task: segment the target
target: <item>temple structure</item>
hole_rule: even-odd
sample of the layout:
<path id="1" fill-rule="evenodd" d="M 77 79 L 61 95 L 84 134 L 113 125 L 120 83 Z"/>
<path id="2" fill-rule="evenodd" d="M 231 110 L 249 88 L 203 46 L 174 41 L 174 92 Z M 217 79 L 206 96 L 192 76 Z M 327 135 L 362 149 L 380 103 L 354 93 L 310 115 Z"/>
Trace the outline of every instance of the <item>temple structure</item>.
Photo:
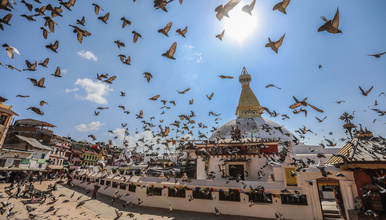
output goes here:
<path id="1" fill-rule="evenodd" d="M 120 175 L 105 172 L 82 171 L 75 177 L 74 184 L 85 188 L 91 182 L 96 182 L 105 187 L 99 192 L 111 196 L 116 190 L 123 195 L 130 191 L 130 196 L 121 199 L 136 204 L 139 198 L 144 206 L 166 208 L 171 204 L 174 209 L 214 213 L 215 207 L 223 214 L 257 217 L 271 219 L 280 213 L 287 219 L 337 219 L 350 219 L 350 210 L 354 210 L 354 199 L 358 194 L 352 171 L 339 169 L 333 166 L 327 166 L 318 158 L 316 153 L 305 152 L 303 148 L 309 150 L 310 146 L 299 144 L 297 139 L 289 130 L 274 122 L 262 117 L 262 107 L 250 87 L 251 76 L 244 67 L 238 81 L 243 85 L 236 113 L 237 118 L 226 123 L 216 130 L 207 141 L 189 143 L 195 150 L 188 148 L 187 154 L 196 159 L 196 176 L 189 179 L 186 174 L 182 178 L 164 173 L 154 177 L 146 176 L 142 171 L 140 175 L 126 175 L 126 172 Z M 302 148 L 298 151 L 308 154 L 308 159 L 297 158 L 296 148 Z M 320 154 L 324 150 L 319 146 Z"/>

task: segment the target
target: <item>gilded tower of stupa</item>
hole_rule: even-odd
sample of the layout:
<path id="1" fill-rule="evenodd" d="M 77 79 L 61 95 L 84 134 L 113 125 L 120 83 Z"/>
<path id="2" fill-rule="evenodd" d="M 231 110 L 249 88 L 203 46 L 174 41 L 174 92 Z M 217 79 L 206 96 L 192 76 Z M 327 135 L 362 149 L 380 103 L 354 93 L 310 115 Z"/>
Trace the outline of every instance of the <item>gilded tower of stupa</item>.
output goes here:
<path id="1" fill-rule="evenodd" d="M 245 67 L 243 67 L 241 74 L 239 77 L 239 82 L 240 82 L 242 86 L 242 90 L 240 96 L 238 105 L 235 113 L 238 119 L 239 118 L 261 117 L 261 113 L 257 113 L 261 106 L 258 100 L 250 87 L 250 83 L 252 79 L 250 73 L 249 75 Z"/>

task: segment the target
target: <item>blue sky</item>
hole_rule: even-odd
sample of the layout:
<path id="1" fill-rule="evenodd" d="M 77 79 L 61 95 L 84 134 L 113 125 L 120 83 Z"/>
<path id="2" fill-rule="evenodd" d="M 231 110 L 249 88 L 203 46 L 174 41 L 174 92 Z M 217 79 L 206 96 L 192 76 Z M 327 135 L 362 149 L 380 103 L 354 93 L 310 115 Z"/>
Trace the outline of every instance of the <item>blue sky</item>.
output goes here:
<path id="1" fill-rule="evenodd" d="M 292 1 L 287 8 L 287 15 L 271 10 L 278 1 L 257 1 L 251 16 L 241 13 L 241 7 L 253 1 L 242 0 L 230 13 L 219 22 L 213 9 L 228 1 L 185 0 L 181 6 L 176 0 L 167 5 L 168 12 L 153 9 L 153 1 L 139 0 L 135 3 L 128 0 L 116 1 L 77 1 L 71 12 L 63 8 L 63 17 L 52 18 L 60 25 L 45 40 L 40 29 L 44 24 L 44 19 L 38 15 L 35 22 L 28 22 L 21 14 L 33 14 L 18 0 L 12 12 L 11 26 L 5 25 L 4 31 L 0 31 L 0 44 L 6 43 L 18 49 L 22 56 L 16 55 L 14 59 L 9 59 L 4 47 L 0 52 L 0 63 L 10 64 L 20 69 L 26 69 L 25 59 L 33 62 L 51 58 L 47 68 L 39 66 L 35 72 L 24 71 L 20 72 L 0 67 L 0 93 L 20 116 L 15 119 L 32 118 L 49 122 L 57 126 L 54 130 L 56 134 L 92 141 L 86 136 L 93 133 L 99 142 L 113 138 L 107 131 L 114 130 L 122 135 L 121 123 L 128 123 L 131 141 L 136 142 L 135 131 L 143 132 L 141 122 L 134 117 L 143 109 L 145 121 L 154 116 L 154 131 L 159 132 L 158 122 L 164 118 L 163 127 L 177 120 L 179 114 L 190 114 L 190 109 L 196 113 L 195 121 L 204 123 L 209 129 L 199 131 L 206 133 L 212 126 L 217 127 L 236 117 L 235 113 L 241 89 L 238 77 L 244 65 L 252 76 L 251 87 L 262 105 L 290 116 L 290 120 L 266 117 L 286 127 L 293 132 L 304 125 L 318 134 L 307 134 L 305 141 L 310 144 L 319 144 L 325 137 L 337 141 L 344 137 L 343 122 L 338 119 L 345 111 L 351 113 L 355 111 L 353 123 L 362 125 L 373 131 L 375 135 L 385 135 L 385 119 L 367 107 L 378 100 L 378 109 L 385 110 L 385 96 L 378 96 L 382 92 L 386 92 L 386 55 L 378 59 L 367 55 L 386 51 L 385 35 L 386 31 L 384 10 L 386 2 L 382 0 L 364 1 L 305 1 Z M 308 102 L 325 111 L 319 113 L 307 107 L 308 117 L 293 114 L 289 106 L 294 103 L 292 96 L 301 99 L 308 97 Z M 340 29 L 344 33 L 336 35 L 316 30 L 324 23 L 320 15 L 332 20 L 338 7 L 340 12 Z M 78 26 L 92 33 L 79 44 L 69 24 Z M 285 32 L 286 36 L 278 54 L 265 46 L 269 37 L 276 42 Z M 228 24 L 232 19 L 240 21 L 239 28 L 246 33 L 242 39 L 237 38 Z M 96 73 L 116 75 L 117 79 L 111 85 L 96 80 Z M 173 43 L 177 41 L 176 60 L 171 60 L 161 56 Z M 96 17 L 92 3 L 98 4 L 105 10 L 99 12 L 99 16 L 111 13 L 106 25 Z M 26 108 L 37 106 L 42 99 L 51 104 L 40 108 L 46 113 L 41 117 Z M 27 78 L 39 79 L 45 77 L 45 88 L 34 87 Z M 173 24 L 168 37 L 156 32 L 171 21 Z M 118 54 L 130 55 L 132 65 L 121 64 Z M 168 103 L 171 109 L 160 109 L 162 100 L 175 100 L 175 107 Z M 43 0 L 41 4 L 28 0 L 35 7 L 41 7 L 49 3 L 58 7 L 58 2 Z M 44 47 L 59 40 L 59 48 L 57 54 Z M 222 114 L 218 125 L 214 123 L 215 117 L 207 115 L 209 111 Z M 186 38 L 176 34 L 176 29 L 188 27 Z M 361 95 L 358 85 L 366 90 L 375 86 L 367 97 Z M 62 69 L 62 79 L 51 76 L 58 66 Z M 109 107 L 97 116 L 92 115 L 98 106 Z M 134 44 L 132 30 L 144 36 Z M 143 76 L 144 71 L 154 75 L 149 84 Z M 133 23 L 121 29 L 123 16 Z M 86 19 L 85 27 L 75 24 L 83 15 Z M 127 45 L 119 50 L 114 43 L 116 39 Z M 224 29 L 225 33 L 222 41 L 214 37 Z M 118 105 L 124 105 L 131 113 L 127 116 Z M 232 75 L 234 79 L 220 79 L 217 75 Z M 184 95 L 178 94 L 176 90 L 182 91 L 188 87 L 192 88 Z M 314 116 L 321 118 L 328 116 L 324 123 L 318 123 Z M 161 95 L 158 101 L 147 100 L 157 94 Z M 271 83 L 283 89 L 264 88 Z M 210 102 L 205 95 L 213 92 L 214 96 Z M 19 94 L 32 96 L 25 99 L 15 97 Z M 8 12 L 1 10 L 0 17 L 4 17 Z M 120 97 L 120 91 L 126 92 L 126 97 Z M 194 105 L 187 105 L 190 99 L 194 99 Z M 340 104 L 333 103 L 339 100 L 347 101 Z M 197 139 L 197 129 L 192 129 Z M 318 69 L 320 63 L 324 68 Z"/>

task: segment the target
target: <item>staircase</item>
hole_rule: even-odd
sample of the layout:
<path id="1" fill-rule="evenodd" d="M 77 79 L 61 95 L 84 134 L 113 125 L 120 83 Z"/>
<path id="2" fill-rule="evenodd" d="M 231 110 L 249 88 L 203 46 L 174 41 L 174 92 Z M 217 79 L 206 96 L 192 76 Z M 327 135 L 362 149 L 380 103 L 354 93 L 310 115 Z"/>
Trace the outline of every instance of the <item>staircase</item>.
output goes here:
<path id="1" fill-rule="evenodd" d="M 323 210 L 322 215 L 323 213 L 323 219 L 326 220 L 344 220 L 341 216 L 338 210 Z"/>
<path id="2" fill-rule="evenodd" d="M 323 200 L 321 201 L 323 218 L 325 220 L 344 220 L 344 218 L 342 218 L 336 205 L 336 202 L 333 200 Z"/>

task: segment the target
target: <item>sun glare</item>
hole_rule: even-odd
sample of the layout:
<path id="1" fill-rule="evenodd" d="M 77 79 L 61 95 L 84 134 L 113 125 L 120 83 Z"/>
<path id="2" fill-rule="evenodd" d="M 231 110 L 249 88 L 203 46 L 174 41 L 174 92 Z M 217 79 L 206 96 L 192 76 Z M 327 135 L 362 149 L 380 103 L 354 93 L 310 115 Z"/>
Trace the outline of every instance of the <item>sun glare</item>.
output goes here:
<path id="1" fill-rule="evenodd" d="M 240 7 L 235 7 L 229 14 L 230 18 L 226 17 L 223 18 L 224 22 L 224 27 L 225 31 L 224 38 L 229 37 L 233 39 L 235 39 L 241 43 L 242 42 L 251 35 L 256 28 L 257 24 L 257 19 L 256 14 L 252 16 L 242 11 Z"/>

